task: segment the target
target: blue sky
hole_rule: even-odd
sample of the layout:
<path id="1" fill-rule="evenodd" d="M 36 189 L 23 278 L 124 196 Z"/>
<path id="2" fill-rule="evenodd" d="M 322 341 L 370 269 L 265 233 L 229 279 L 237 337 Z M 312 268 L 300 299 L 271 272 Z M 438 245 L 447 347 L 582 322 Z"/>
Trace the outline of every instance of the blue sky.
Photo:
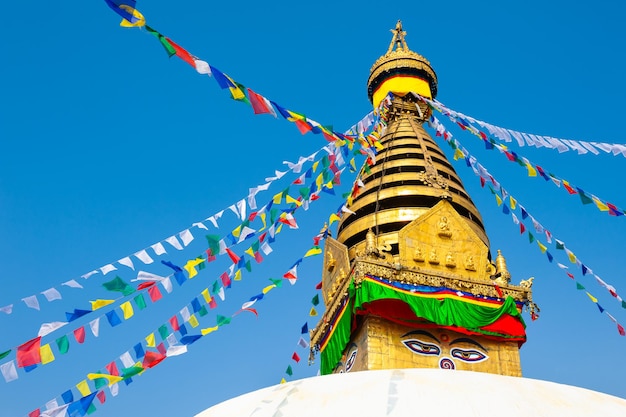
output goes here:
<path id="1" fill-rule="evenodd" d="M 74 3 L 6 4 L 0 29 L 3 40 L 0 115 L 0 284 L 0 307 L 15 302 L 13 315 L 0 314 L 0 352 L 32 338 L 42 323 L 63 320 L 65 311 L 86 306 L 89 299 L 108 297 L 99 285 L 113 275 L 83 280 L 84 290 L 67 289 L 59 284 L 154 244 L 231 205 L 288 161 L 311 154 L 327 143 L 319 135 L 301 135 L 291 123 L 264 115 L 254 116 L 250 108 L 234 101 L 211 80 L 174 57 L 169 60 L 155 38 L 143 30 L 119 28 L 119 19 L 101 0 Z M 371 64 L 386 51 L 396 19 L 403 19 L 409 46 L 429 59 L 439 78 L 439 100 L 456 110 L 506 128 L 569 139 L 624 143 L 622 124 L 626 87 L 621 44 L 626 35 L 621 19 L 626 8 L 621 1 L 598 1 L 591 7 L 562 1 L 514 3 L 469 2 L 415 3 L 385 7 L 379 2 L 342 3 L 321 1 L 306 6 L 288 2 L 207 4 L 201 1 L 137 3 L 151 26 L 240 82 L 280 104 L 343 132 L 370 110 L 365 84 Z M 230 325 L 192 345 L 187 354 L 171 358 L 120 389 L 120 395 L 98 408 L 97 415 L 191 415 L 225 399 L 281 381 L 297 343 L 303 322 L 316 323 L 307 313 L 321 274 L 320 257 L 307 259 L 300 269 L 298 285 L 276 289 L 258 304 L 259 319 L 248 313 L 236 317 Z M 456 168 L 483 216 L 494 252 L 502 248 L 515 282 L 535 276 L 534 298 L 541 308 L 540 320 L 528 323 L 528 341 L 521 350 L 524 376 L 566 383 L 625 397 L 623 347 L 626 340 L 575 284 L 519 232 L 469 170 L 457 162 Z M 626 232 L 626 217 L 612 218 L 539 178 L 527 178 L 525 171 L 493 151 L 485 151 L 475 137 L 460 132 L 454 134 L 526 209 L 601 277 L 624 295 L 622 249 Z M 227 264 L 223 259 L 168 296 L 115 329 L 103 325 L 98 339 L 89 334 L 84 345 L 73 344 L 69 354 L 8 384 L 0 381 L 0 416 L 22 416 L 60 394 L 129 349 L 215 280 Z M 231 289 L 216 313 L 229 316 L 268 283 L 268 278 L 281 276 L 311 245 L 311 238 L 341 201 L 326 195 L 297 217 L 301 228 L 280 233 L 273 253 Z M 566 153 L 525 147 L 514 150 L 547 170 L 622 208 L 626 206 L 622 181 L 623 156 Z M 577 278 L 619 322 L 626 325 L 626 311 L 590 278 L 577 274 Z M 20 299 L 53 287 L 60 289 L 65 299 L 43 304 L 39 312 L 26 308 Z M 170 251 L 164 258 L 181 263 L 207 249 L 203 234 L 194 232 L 195 240 L 185 252 Z M 317 368 L 301 363 L 294 367 L 294 379 L 317 374 Z M 238 225 L 233 215 L 225 214 L 220 232 Z M 155 264 L 142 269 L 165 276 L 167 268 Z M 264 201 L 283 188 L 276 186 L 257 199 Z M 134 278 L 131 270 L 119 270 L 124 280 Z M 214 325 L 213 311 L 202 324 Z"/>

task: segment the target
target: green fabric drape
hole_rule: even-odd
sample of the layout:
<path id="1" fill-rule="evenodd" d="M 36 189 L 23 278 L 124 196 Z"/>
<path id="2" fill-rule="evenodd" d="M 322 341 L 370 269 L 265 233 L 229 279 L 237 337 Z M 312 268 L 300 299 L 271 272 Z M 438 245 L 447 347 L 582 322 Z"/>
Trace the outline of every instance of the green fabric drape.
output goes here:
<path id="1" fill-rule="evenodd" d="M 342 316 L 337 320 L 333 334 L 321 354 L 321 360 L 320 371 L 322 375 L 330 374 L 340 360 L 344 349 L 350 339 L 353 313 L 353 297 L 349 297 L 348 304 Z"/>

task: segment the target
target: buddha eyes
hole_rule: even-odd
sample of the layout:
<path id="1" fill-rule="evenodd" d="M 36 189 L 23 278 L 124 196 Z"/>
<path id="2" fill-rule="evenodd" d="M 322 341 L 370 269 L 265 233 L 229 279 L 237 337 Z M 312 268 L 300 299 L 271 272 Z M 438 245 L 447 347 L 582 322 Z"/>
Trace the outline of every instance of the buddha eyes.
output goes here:
<path id="1" fill-rule="evenodd" d="M 481 352 L 476 350 L 468 349 L 453 348 L 450 352 L 451 356 L 466 362 L 479 362 L 484 360 L 489 357 Z"/>
<path id="2" fill-rule="evenodd" d="M 420 341 L 416 339 L 411 339 L 407 340 L 403 340 L 402 343 L 408 348 L 414 352 L 418 354 L 425 355 L 432 355 L 437 356 L 441 353 L 440 348 L 436 345 Z"/>

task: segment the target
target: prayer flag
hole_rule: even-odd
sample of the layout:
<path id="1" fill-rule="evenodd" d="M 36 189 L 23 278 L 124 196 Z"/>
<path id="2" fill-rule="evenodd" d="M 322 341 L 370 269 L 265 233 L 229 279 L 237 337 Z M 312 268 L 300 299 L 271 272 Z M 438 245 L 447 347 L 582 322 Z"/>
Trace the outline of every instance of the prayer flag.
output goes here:
<path id="1" fill-rule="evenodd" d="M 18 347 L 17 352 L 17 366 L 21 368 L 39 364 L 41 361 L 40 347 L 41 337 L 37 337 L 24 343 Z"/>
<path id="2" fill-rule="evenodd" d="M 102 285 L 106 290 L 120 292 L 125 296 L 126 296 L 136 291 L 130 285 L 124 281 L 117 275 L 113 280 L 103 283 Z"/>
<path id="3" fill-rule="evenodd" d="M 156 302 L 162 298 L 161 292 L 157 286 L 153 286 L 148 289 L 148 294 L 150 298 L 153 303 Z"/>
<path id="4" fill-rule="evenodd" d="M 155 347 L 155 335 L 156 334 L 152 333 L 145 337 L 147 347 Z"/>
<path id="5" fill-rule="evenodd" d="M 145 27 L 147 31 L 158 39 L 162 45 L 169 57 L 176 55 L 176 51 L 174 47 L 170 44 L 166 37 L 165 37 L 161 34 L 147 25 L 145 25 Z M 108 2 L 110 0 L 104 0 Z"/>
<path id="6" fill-rule="evenodd" d="M 106 315 L 108 321 L 112 328 L 113 327 L 114 327 L 122 323 L 121 322 L 121 321 L 115 310 L 110 310 L 112 311 L 107 312 Z"/>
<path id="7" fill-rule="evenodd" d="M 195 62 L 193 57 L 184 49 L 178 45 L 169 38 L 165 38 L 167 42 L 171 45 L 175 52 L 175 55 L 190 65 L 194 68 L 196 68 Z"/>
<path id="8" fill-rule="evenodd" d="M 298 356 L 297 352 L 294 352 L 292 356 L 292 359 L 297 363 L 299 363 L 300 359 L 299 354 Z"/>
<path id="9" fill-rule="evenodd" d="M 301 334 L 308 334 L 308 322 L 305 322 L 301 329 Z"/>
<path id="10" fill-rule="evenodd" d="M 77 342 L 80 344 L 84 343 L 85 337 L 85 331 L 84 326 L 81 326 L 73 331 L 74 336 Z"/>
<path id="11" fill-rule="evenodd" d="M 256 93 L 249 88 L 248 89 L 248 97 L 250 101 L 252 107 L 255 114 L 261 114 L 266 113 L 275 114 L 269 102 L 266 102 L 266 99 L 262 96 Z"/>
<path id="12" fill-rule="evenodd" d="M 133 308 L 129 300 L 120 305 L 120 309 L 122 310 L 124 319 L 127 320 L 133 316 L 134 314 Z"/>
<path id="13" fill-rule="evenodd" d="M 220 326 L 226 325 L 230 323 L 232 318 L 219 315 L 217 315 L 217 325 Z"/>
<path id="14" fill-rule="evenodd" d="M 0 366 L 0 371 L 2 374 L 4 378 L 7 383 L 12 381 L 18 379 L 18 376 L 14 361 L 12 360 L 10 361 L 5 363 L 1 365 Z"/>
<path id="15" fill-rule="evenodd" d="M 60 354 L 66 354 L 69 350 L 69 341 L 67 335 L 63 335 L 55 341 Z"/>
<path id="16" fill-rule="evenodd" d="M 98 300 L 90 301 L 90 302 L 92 310 L 94 311 L 106 306 L 115 302 L 115 300 L 111 299 L 103 300 L 105 299 L 96 299 Z"/>
<path id="17" fill-rule="evenodd" d="M 285 372 L 286 372 L 287 375 L 292 376 L 293 374 L 292 368 L 291 365 L 289 365 Z"/>
<path id="18" fill-rule="evenodd" d="M 159 352 L 147 351 L 144 356 L 142 364 L 144 368 L 151 368 L 162 362 L 166 357 L 167 356 Z"/>
<path id="19" fill-rule="evenodd" d="M 307 257 L 321 254 L 322 252 L 321 248 L 318 246 L 314 246 L 306 252 L 304 256 L 305 258 Z"/>
<path id="20" fill-rule="evenodd" d="M 208 328 L 202 329 L 201 330 L 202 337 L 203 336 L 207 335 L 213 332 L 218 330 L 219 328 L 219 326 L 216 326 Z"/>
<path id="21" fill-rule="evenodd" d="M 310 310 L 310 311 L 309 315 L 312 316 L 317 316 L 318 314 L 315 308 L 313 306 Z"/>
<path id="22" fill-rule="evenodd" d="M 134 21 L 130 21 L 125 18 L 124 17 L 120 23 L 120 27 L 140 27 L 145 26 L 146 21 L 144 17 L 138 10 L 133 7 L 129 6 L 125 4 L 121 4 L 119 7 L 124 10 L 131 14 Z"/>
<path id="23" fill-rule="evenodd" d="M 316 306 L 319 304 L 319 295 L 317 294 L 313 297 L 312 302 L 312 303 L 315 307 Z"/>
<path id="24" fill-rule="evenodd" d="M 40 348 L 41 362 L 44 365 L 49 363 L 55 360 L 55 358 L 51 348 L 50 344 L 46 344 Z"/>

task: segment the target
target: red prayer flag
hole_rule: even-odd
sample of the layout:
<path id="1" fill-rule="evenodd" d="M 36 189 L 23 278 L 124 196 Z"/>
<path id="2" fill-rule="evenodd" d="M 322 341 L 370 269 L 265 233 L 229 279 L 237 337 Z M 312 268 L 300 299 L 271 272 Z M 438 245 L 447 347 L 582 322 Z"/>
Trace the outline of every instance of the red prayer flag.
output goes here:
<path id="1" fill-rule="evenodd" d="M 522 223 L 520 223 L 520 234 L 523 234 L 525 231 L 526 230 L 524 224 Z"/>
<path id="2" fill-rule="evenodd" d="M 40 415 L 40 409 L 37 409 L 32 411 L 27 415 L 30 417 L 39 417 Z"/>
<path id="3" fill-rule="evenodd" d="M 217 303 L 216 302 L 215 297 L 211 297 L 211 300 L 209 302 L 209 306 L 212 310 L 213 309 L 217 307 Z"/>
<path id="4" fill-rule="evenodd" d="M 254 253 L 254 258 L 257 263 L 261 263 L 263 261 L 263 257 L 261 255 L 258 251 Z"/>
<path id="5" fill-rule="evenodd" d="M 237 264 L 239 262 L 240 258 L 240 257 L 230 250 L 231 249 L 225 248 L 226 251 L 233 263 Z"/>
<path id="6" fill-rule="evenodd" d="M 19 346 L 17 350 L 17 366 L 22 368 L 34 365 L 41 363 L 40 347 L 41 337 L 39 336 Z"/>
<path id="7" fill-rule="evenodd" d="M 567 273 L 568 277 L 571 277 L 569 278 L 574 279 L 574 275 L 568 272 Z"/>
<path id="8" fill-rule="evenodd" d="M 302 120 L 297 119 L 293 121 L 296 125 L 296 126 L 301 133 L 301 134 L 305 134 L 312 130 L 312 127 L 306 122 Z"/>
<path id="9" fill-rule="evenodd" d="M 166 355 L 167 350 L 163 342 L 162 342 L 156 347 L 158 351 L 158 352 L 164 355 Z"/>
<path id="10" fill-rule="evenodd" d="M 84 326 L 81 326 L 73 331 L 74 336 L 76 340 L 79 344 L 82 344 L 84 342 L 85 338 L 85 331 Z"/>
<path id="11" fill-rule="evenodd" d="M 299 354 L 298 356 L 297 352 L 294 352 L 292 356 L 292 359 L 297 363 L 299 363 L 300 359 Z"/>
<path id="12" fill-rule="evenodd" d="M 178 321 L 177 316 L 172 316 L 169 321 L 174 331 L 178 331 L 180 327 Z"/>
<path id="13" fill-rule="evenodd" d="M 101 390 L 96 395 L 96 396 L 99 400 L 101 404 L 104 404 L 106 400 L 106 396 L 105 392 Z"/>
<path id="14" fill-rule="evenodd" d="M 120 376 L 119 371 L 115 362 L 114 361 L 105 366 L 110 375 L 116 376 Z"/>
<path id="15" fill-rule="evenodd" d="M 322 289 L 322 282 L 320 281 L 315 287 L 315 289 L 320 290 Z"/>
<path id="16" fill-rule="evenodd" d="M 166 40 L 169 42 L 176 52 L 176 56 L 177 56 L 181 59 L 186 62 L 193 67 L 196 68 L 196 66 L 193 57 L 184 49 L 178 45 L 170 39 L 166 37 Z"/>
<path id="17" fill-rule="evenodd" d="M 248 92 L 248 98 L 255 114 L 272 113 L 262 96 L 256 93 L 249 88 L 247 88 Z"/>
<path id="18" fill-rule="evenodd" d="M 224 287 L 228 287 L 227 288 L 231 286 L 231 281 L 229 276 L 227 272 L 224 272 L 220 277 Z"/>
<path id="19" fill-rule="evenodd" d="M 564 181 L 562 183 L 563 185 L 569 193 L 570 194 L 577 194 L 577 191 L 572 188 Z"/>
<path id="20" fill-rule="evenodd" d="M 148 288 L 148 293 L 152 302 L 154 303 L 162 298 L 162 295 L 158 287 L 159 286 L 152 286 Z"/>
<path id="21" fill-rule="evenodd" d="M 207 262 L 211 262 L 216 260 L 216 257 L 213 253 L 211 249 L 207 249 L 206 251 L 207 257 Z"/>
<path id="22" fill-rule="evenodd" d="M 158 352 L 148 351 L 145 354 L 142 364 L 144 368 L 151 368 L 155 366 L 165 359 L 166 355 L 162 353 Z"/>
<path id="23" fill-rule="evenodd" d="M 482 177 L 480 177 L 481 188 L 482 187 L 484 188 L 486 182 L 484 178 Z"/>
<path id="24" fill-rule="evenodd" d="M 618 323 L 617 325 L 618 331 L 621 336 L 626 336 L 626 333 L 623 327 L 624 326 L 622 326 Z"/>
<path id="25" fill-rule="evenodd" d="M 140 284 L 137 288 L 137 290 L 142 290 L 150 287 L 156 283 L 158 281 L 148 281 Z"/>

